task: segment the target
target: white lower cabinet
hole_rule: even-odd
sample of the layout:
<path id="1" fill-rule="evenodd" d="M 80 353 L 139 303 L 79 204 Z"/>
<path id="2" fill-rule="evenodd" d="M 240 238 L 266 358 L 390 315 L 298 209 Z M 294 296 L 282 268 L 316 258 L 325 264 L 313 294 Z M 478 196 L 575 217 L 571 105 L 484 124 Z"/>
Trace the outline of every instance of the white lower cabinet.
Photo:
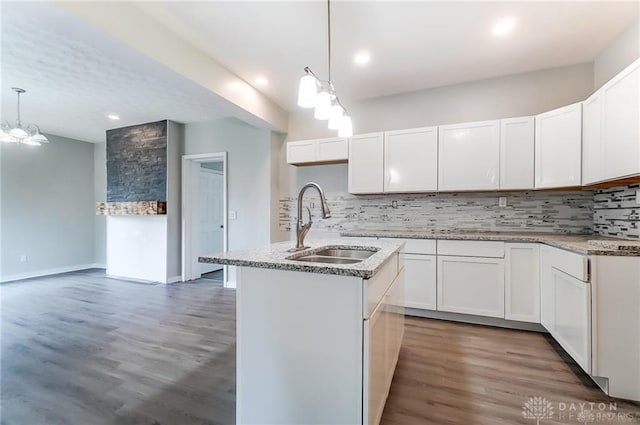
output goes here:
<path id="1" fill-rule="evenodd" d="M 436 255 L 407 254 L 400 254 L 401 259 L 404 263 L 405 271 L 405 284 L 404 307 L 430 310 L 436 310 L 436 280 L 437 276 L 436 271 Z"/>
<path id="2" fill-rule="evenodd" d="M 553 248 L 544 245 L 540 247 L 540 322 L 545 329 L 550 332 L 554 326 L 554 298 L 553 294 L 552 265 Z"/>
<path id="3" fill-rule="evenodd" d="M 539 245 L 535 243 L 506 243 L 505 248 L 505 319 L 525 322 L 540 323 L 540 284 Z"/>
<path id="4" fill-rule="evenodd" d="M 554 302 L 553 307 L 553 327 L 550 333 L 556 340 L 587 373 L 591 373 L 591 290 L 590 283 L 581 281 L 553 267 L 551 274 L 552 278 L 552 286 Z"/>
<path id="5" fill-rule="evenodd" d="M 504 259 L 496 258 L 482 258 L 443 256 L 438 255 L 437 260 L 437 309 L 441 311 L 504 318 Z"/>

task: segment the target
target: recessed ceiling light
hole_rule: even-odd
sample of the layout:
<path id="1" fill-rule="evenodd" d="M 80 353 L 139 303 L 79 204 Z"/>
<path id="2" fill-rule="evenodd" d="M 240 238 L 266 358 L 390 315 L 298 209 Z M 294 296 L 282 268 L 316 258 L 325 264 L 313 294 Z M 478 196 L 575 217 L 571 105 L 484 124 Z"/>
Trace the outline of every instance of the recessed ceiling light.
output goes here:
<path id="1" fill-rule="evenodd" d="M 494 36 L 504 36 L 512 32 L 515 26 L 516 20 L 513 18 L 506 18 L 501 20 L 500 20 L 495 23 L 492 28 L 492 32 Z"/>
<path id="2" fill-rule="evenodd" d="M 264 77 L 259 77 L 254 80 L 254 81 L 256 85 L 260 86 L 264 86 L 268 85 L 268 80 Z"/>
<path id="3" fill-rule="evenodd" d="M 370 56 L 369 52 L 365 51 L 361 51 L 356 54 L 354 58 L 354 62 L 358 65 L 362 66 L 368 64 L 370 61 Z"/>
<path id="4" fill-rule="evenodd" d="M 120 117 L 118 115 L 114 114 L 108 114 L 107 116 L 110 120 L 114 120 L 115 121 L 120 120 Z"/>

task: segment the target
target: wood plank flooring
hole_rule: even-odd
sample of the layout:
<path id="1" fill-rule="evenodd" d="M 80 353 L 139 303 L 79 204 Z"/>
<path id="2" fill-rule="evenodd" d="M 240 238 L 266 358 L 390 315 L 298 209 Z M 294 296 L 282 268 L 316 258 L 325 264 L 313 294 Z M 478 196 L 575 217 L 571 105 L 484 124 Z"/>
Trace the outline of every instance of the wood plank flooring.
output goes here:
<path id="1" fill-rule="evenodd" d="M 0 285 L 1 322 L 0 423 L 4 425 L 78 424 L 83 425 L 119 424 L 164 425 L 233 424 L 235 419 L 235 292 L 207 279 L 187 284 L 149 285 L 106 278 L 102 271 L 85 271 Z M 552 401 L 609 401 L 573 363 L 564 361 L 549 339 L 540 334 L 414 318 L 408 318 L 404 343 L 382 422 L 386 425 L 437 424 L 441 425 L 508 424 L 536 424 L 535 420 L 522 418 L 522 404 L 529 396 L 543 396 Z M 618 401 L 618 411 L 628 415 L 626 423 L 640 423 L 640 405 Z M 554 421 L 543 420 L 540 424 L 578 424 L 576 419 L 559 421 L 557 413 Z M 587 423 L 617 423 L 591 421 Z"/>

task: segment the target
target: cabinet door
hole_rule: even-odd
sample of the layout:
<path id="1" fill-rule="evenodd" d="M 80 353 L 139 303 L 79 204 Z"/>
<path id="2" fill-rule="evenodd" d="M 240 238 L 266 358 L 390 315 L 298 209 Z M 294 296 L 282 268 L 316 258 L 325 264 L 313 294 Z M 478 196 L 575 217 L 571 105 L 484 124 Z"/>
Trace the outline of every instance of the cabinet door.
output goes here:
<path id="1" fill-rule="evenodd" d="M 438 161 L 438 127 L 433 127 L 426 128 L 386 132 L 384 143 L 384 180 L 384 192 L 410 192 L 437 191 Z"/>
<path id="2" fill-rule="evenodd" d="M 387 315 L 385 311 L 383 299 L 379 306 L 373 313 L 370 318 L 364 321 L 364 342 L 365 346 L 364 359 L 364 369 L 365 373 L 363 386 L 364 394 L 363 423 L 371 425 L 377 425 L 382 415 L 386 398 L 387 362 Z"/>
<path id="3" fill-rule="evenodd" d="M 532 189 L 534 186 L 534 117 L 520 117 L 500 120 L 500 189 Z"/>
<path id="4" fill-rule="evenodd" d="M 404 263 L 405 271 L 405 285 L 404 306 L 410 308 L 414 308 L 430 310 L 436 310 L 436 257 L 432 255 L 404 254 L 400 254 L 401 259 Z"/>
<path id="5" fill-rule="evenodd" d="M 438 190 L 443 191 L 455 191 L 499 189 L 499 163 L 500 153 L 499 120 L 451 125 L 439 127 L 438 155 L 439 159 L 438 173 Z"/>
<path id="6" fill-rule="evenodd" d="M 554 326 L 554 313 L 555 305 L 553 291 L 553 282 L 552 251 L 550 247 L 543 245 L 540 248 L 540 321 L 547 331 L 551 332 Z"/>
<path id="7" fill-rule="evenodd" d="M 312 140 L 304 141 L 287 142 L 287 164 L 294 164 L 311 163 L 316 161 L 316 141 Z"/>
<path id="8" fill-rule="evenodd" d="M 346 161 L 348 158 L 348 139 L 344 138 L 331 138 L 327 139 L 323 139 L 317 140 L 317 151 L 316 160 L 319 162 Z"/>
<path id="9" fill-rule="evenodd" d="M 505 248 L 505 319 L 525 322 L 540 323 L 540 277 L 539 244 L 508 243 Z"/>
<path id="10" fill-rule="evenodd" d="M 591 292 L 590 284 L 579 280 L 574 277 L 554 268 L 552 272 L 554 303 L 554 324 L 551 334 L 572 358 L 589 374 L 591 373 Z"/>
<path id="11" fill-rule="evenodd" d="M 404 307 L 405 271 L 403 268 L 399 273 L 391 287 L 389 288 L 387 300 L 387 384 L 386 394 L 390 388 L 400 351 L 404 334 Z"/>
<path id="12" fill-rule="evenodd" d="M 443 256 L 438 256 L 437 278 L 437 307 L 439 311 L 444 311 L 494 317 L 504 318 L 504 260 L 493 258 L 478 258 Z"/>
<path id="13" fill-rule="evenodd" d="M 581 159 L 582 107 L 581 103 L 577 103 L 538 115 L 535 120 L 536 129 L 535 134 L 535 188 L 573 187 L 581 185 Z"/>
<path id="14" fill-rule="evenodd" d="M 598 91 L 583 102 L 582 140 L 582 184 L 587 185 L 603 180 L 603 149 L 602 136 L 601 132 L 602 128 L 601 122 L 602 118 L 602 92 Z"/>
<path id="15" fill-rule="evenodd" d="M 640 110 L 639 106 L 640 86 L 640 59 L 638 59 L 601 88 L 603 99 L 603 123 L 604 165 L 604 179 L 612 179 L 640 173 Z"/>
<path id="16" fill-rule="evenodd" d="M 349 193 L 355 194 L 378 193 L 383 193 L 384 155 L 384 133 L 372 133 L 369 134 L 353 136 L 349 141 L 349 160 L 348 165 Z"/>

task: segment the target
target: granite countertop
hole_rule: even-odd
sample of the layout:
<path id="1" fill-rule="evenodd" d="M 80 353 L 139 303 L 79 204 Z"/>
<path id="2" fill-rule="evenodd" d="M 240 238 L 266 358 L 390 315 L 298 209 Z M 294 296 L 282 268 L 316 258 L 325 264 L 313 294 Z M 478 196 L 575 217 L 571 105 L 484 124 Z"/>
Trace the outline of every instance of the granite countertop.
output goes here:
<path id="1" fill-rule="evenodd" d="M 341 232 L 340 236 L 351 237 L 375 237 L 386 238 L 419 239 L 466 240 L 519 242 L 537 242 L 585 255 L 640 256 L 640 241 L 634 241 L 602 237 L 597 235 L 589 234 L 564 234 L 521 232 L 487 232 L 465 231 L 416 231 L 366 230 L 354 231 Z"/>
<path id="2" fill-rule="evenodd" d="M 366 239 L 361 241 L 336 238 L 332 239 L 310 239 L 305 242 L 310 248 L 303 251 L 289 252 L 288 250 L 295 246 L 295 241 L 289 241 L 272 244 L 263 248 L 241 251 L 234 251 L 198 257 L 198 262 L 238 266 L 263 268 L 345 276 L 353 276 L 368 279 L 375 275 L 387 260 L 403 246 L 405 242 L 394 240 L 376 240 Z M 312 254 L 326 247 L 355 248 L 363 248 L 377 251 L 371 256 L 358 263 L 350 264 L 339 264 L 304 262 L 290 259 Z"/>

